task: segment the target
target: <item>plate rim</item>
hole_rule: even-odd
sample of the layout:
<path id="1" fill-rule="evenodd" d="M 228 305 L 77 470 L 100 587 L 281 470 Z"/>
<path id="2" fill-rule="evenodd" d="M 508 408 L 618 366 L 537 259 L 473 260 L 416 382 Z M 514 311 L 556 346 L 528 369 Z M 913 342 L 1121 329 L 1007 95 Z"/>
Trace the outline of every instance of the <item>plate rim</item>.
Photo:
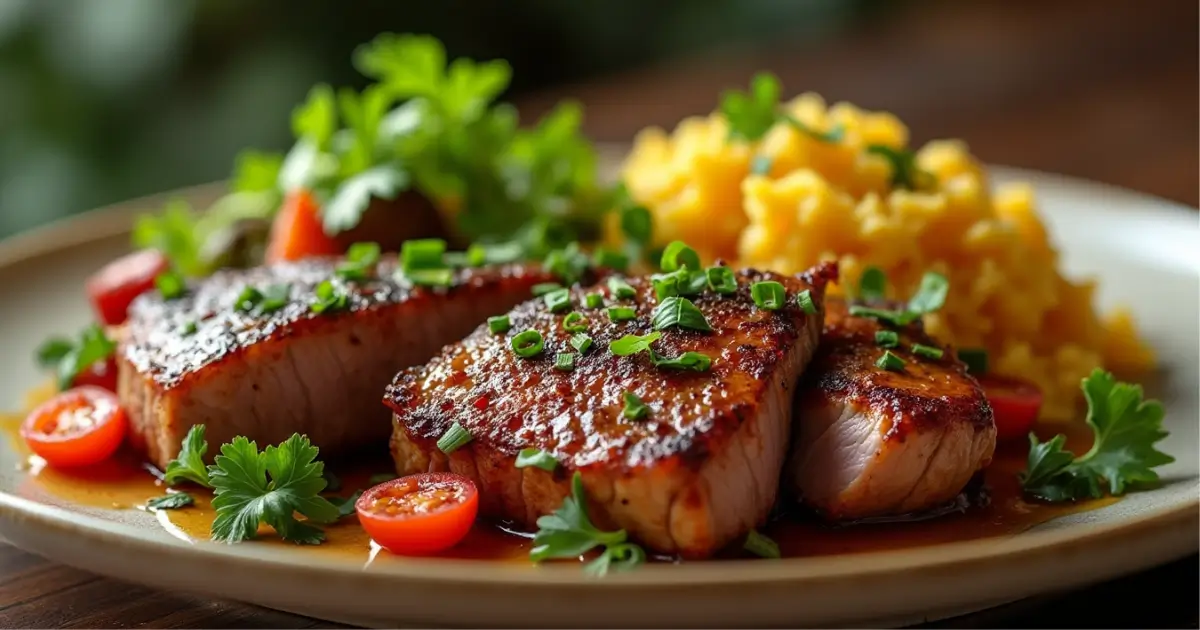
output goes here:
<path id="1" fill-rule="evenodd" d="M 419 579 L 462 584 L 508 583 L 600 587 L 707 585 L 795 582 L 887 574 L 898 570 L 958 567 L 1003 557 L 1015 559 L 1053 549 L 1097 544 L 1138 531 L 1145 536 L 1187 525 L 1200 528 L 1200 493 L 1134 517 L 1099 523 L 1086 523 L 1056 530 L 1026 532 L 1014 536 L 985 538 L 898 549 L 805 558 L 790 558 L 768 563 L 754 560 L 734 560 L 711 563 L 689 563 L 683 572 L 673 565 L 650 565 L 636 572 L 620 574 L 599 582 L 568 566 L 541 566 L 532 571 L 526 566 L 475 560 L 447 559 L 407 559 L 371 569 L 370 574 L 393 579 Z M 259 548 L 144 537 L 138 525 L 113 521 L 0 491 L 0 515 L 5 521 L 30 520 L 64 534 L 90 536 L 163 552 L 171 551 L 200 558 L 218 557 L 249 566 L 310 569 L 327 574 L 362 574 L 365 568 L 356 563 L 281 551 L 278 547 Z M 0 241 L 0 267 L 12 266 L 62 249 L 128 233 L 134 216 L 173 198 L 195 199 L 223 192 L 227 182 L 218 181 L 139 197 L 57 220 Z M 1145 213 L 1176 223 L 1197 210 L 1174 201 L 1128 189 L 1066 175 L 998 165 L 986 165 L 990 178 L 1051 182 L 1072 189 L 1087 188 L 1121 197 L 1145 207 Z M 1200 216 L 1188 227 L 1200 234 Z M 1179 552 L 1181 557 L 1200 548 L 1200 539 L 1192 549 Z M 1184 478 L 1181 483 L 1194 482 L 1196 478 Z"/>

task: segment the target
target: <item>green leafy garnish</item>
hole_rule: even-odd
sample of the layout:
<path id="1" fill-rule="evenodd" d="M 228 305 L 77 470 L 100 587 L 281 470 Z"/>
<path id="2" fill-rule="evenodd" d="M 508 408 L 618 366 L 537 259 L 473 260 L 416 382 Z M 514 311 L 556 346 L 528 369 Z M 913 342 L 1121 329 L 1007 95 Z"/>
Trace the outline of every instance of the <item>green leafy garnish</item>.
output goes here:
<path id="1" fill-rule="evenodd" d="M 729 267 L 721 266 L 715 266 L 707 269 L 706 273 L 706 277 L 708 285 L 715 293 L 722 294 L 732 294 L 737 292 L 737 282 L 735 274 Z"/>
<path id="2" fill-rule="evenodd" d="M 1026 470 L 1018 475 L 1024 491 L 1036 497 L 1054 502 L 1103 497 L 1106 484 L 1108 494 L 1122 496 L 1129 488 L 1156 483 L 1160 478 L 1153 468 L 1172 463 L 1175 458 L 1158 450 L 1155 445 L 1168 435 L 1162 427 L 1164 409 L 1157 400 L 1143 400 L 1142 386 L 1116 381 L 1112 373 L 1096 368 L 1081 384 L 1088 406 L 1087 422 L 1095 435 L 1091 450 L 1078 457 L 1064 449 L 1065 436 L 1060 434 L 1046 442 L 1039 442 L 1035 434 L 1030 433 L 1030 447 Z"/>
<path id="3" fill-rule="evenodd" d="M 928 186 L 933 175 L 920 169 L 916 164 L 915 154 L 909 150 L 892 148 L 886 145 L 874 144 L 866 148 L 867 152 L 885 157 L 891 165 L 892 170 L 891 185 L 895 188 L 905 188 L 911 190 L 918 190 Z"/>
<path id="4" fill-rule="evenodd" d="M 718 108 L 727 120 L 730 138 L 751 141 L 758 141 L 779 122 L 785 122 L 805 134 L 820 142 L 831 143 L 840 142 L 844 135 L 844 128 L 840 125 L 824 132 L 813 129 L 779 108 L 781 86 L 777 77 L 770 73 L 761 72 L 752 77 L 749 93 L 733 90 L 724 91 Z M 752 166 L 753 172 L 763 174 L 770 169 L 769 161 L 766 166 Z"/>
<path id="5" fill-rule="evenodd" d="M 177 272 L 170 270 L 158 275 L 155 279 L 155 285 L 163 299 L 168 300 L 176 299 L 182 296 L 186 293 L 187 289 L 186 283 L 183 277 Z"/>
<path id="6" fill-rule="evenodd" d="M 258 316 L 274 312 L 283 308 L 289 303 L 290 297 L 291 285 L 286 283 L 268 285 L 261 290 L 249 285 L 245 286 L 234 302 L 235 310 L 252 314 Z"/>
<path id="7" fill-rule="evenodd" d="M 624 407 L 622 412 L 625 418 L 632 420 L 639 420 L 648 416 L 651 410 L 637 395 L 629 391 L 623 392 Z"/>
<path id="8" fill-rule="evenodd" d="M 889 350 L 885 350 L 883 354 L 875 363 L 876 366 L 882 369 L 890 371 L 903 371 L 906 362 L 900 357 Z"/>
<path id="9" fill-rule="evenodd" d="M 615 299 L 620 300 L 632 298 L 636 296 L 636 291 L 625 279 L 618 276 L 611 276 L 607 281 L 607 285 L 611 294 Z"/>
<path id="10" fill-rule="evenodd" d="M 957 351 L 957 358 L 966 365 L 969 373 L 977 376 L 985 374 L 988 370 L 988 354 L 986 349 L 978 348 L 962 348 Z"/>
<path id="11" fill-rule="evenodd" d="M 708 332 L 714 330 L 699 309 L 687 298 L 673 296 L 662 300 L 652 313 L 652 329 L 657 330 L 664 330 L 673 326 L 686 329 Z"/>
<path id="12" fill-rule="evenodd" d="M 628 356 L 640 353 L 649 349 L 652 343 L 662 336 L 662 332 L 653 332 L 646 335 L 639 336 L 639 335 L 628 334 L 609 343 L 609 348 L 614 355 L 621 356 Z"/>
<path id="13" fill-rule="evenodd" d="M 653 365 L 660 368 L 687 371 L 703 372 L 709 370 L 712 364 L 712 358 L 702 353 L 689 351 L 682 354 L 678 357 L 674 358 L 668 358 L 659 356 L 650 348 L 651 358 Z"/>
<path id="14" fill-rule="evenodd" d="M 760 308 L 768 310 L 778 310 L 784 307 L 786 303 L 786 289 L 782 284 L 776 281 L 764 281 L 753 283 L 750 288 L 751 297 L 756 305 Z"/>
<path id="15" fill-rule="evenodd" d="M 151 511 L 179 509 L 193 505 L 195 501 L 193 496 L 189 494 L 180 492 L 176 492 L 153 498 L 146 502 L 145 507 Z"/>
<path id="16" fill-rule="evenodd" d="M 349 296 L 343 288 L 329 280 L 325 280 L 318 284 L 314 290 L 316 301 L 310 305 L 310 310 L 316 314 L 331 313 L 346 310 L 349 306 Z"/>
<path id="17" fill-rule="evenodd" d="M 664 271 L 670 272 L 686 267 L 694 271 L 701 269 L 700 259 L 698 253 L 684 242 L 680 241 L 673 241 L 664 248 L 659 267 Z"/>
<path id="18" fill-rule="evenodd" d="M 603 547 L 601 555 L 584 567 L 585 571 L 594 576 L 602 576 L 611 569 L 626 570 L 633 568 L 645 561 L 645 552 L 639 546 L 627 542 L 627 533 L 623 530 L 608 532 L 600 530 L 593 525 L 587 513 L 586 498 L 580 473 L 576 472 L 572 479 L 572 491 L 558 510 L 537 520 L 538 530 L 534 537 L 530 558 L 535 562 L 556 558 L 576 558 L 598 547 Z"/>
<path id="19" fill-rule="evenodd" d="M 533 448 L 527 448 L 521 450 L 518 454 L 515 464 L 516 468 L 534 467 L 539 468 L 548 472 L 552 472 L 560 465 L 555 457 L 544 450 Z"/>
<path id="20" fill-rule="evenodd" d="M 375 265 L 379 262 L 381 255 L 379 243 L 365 242 L 353 244 L 348 250 L 344 261 L 339 264 L 335 271 L 336 275 L 347 281 L 359 281 L 367 279 L 373 275 Z"/>
<path id="21" fill-rule="evenodd" d="M 116 350 L 116 344 L 108 338 L 104 328 L 97 324 L 92 324 L 82 330 L 77 341 L 73 342 L 61 337 L 53 337 L 44 342 L 36 351 L 36 360 L 42 367 L 55 369 L 59 390 L 69 389 L 80 374 L 89 369 L 97 362 L 108 359 Z"/>
<path id="22" fill-rule="evenodd" d="M 857 298 L 869 302 L 884 300 L 886 296 L 886 276 L 882 269 L 875 266 L 870 266 L 865 269 L 860 277 Z"/>
<path id="23" fill-rule="evenodd" d="M 357 501 L 363 493 L 363 490 L 357 490 L 349 496 L 344 498 L 340 497 L 330 497 L 327 499 L 337 510 L 338 518 L 344 518 L 356 513 L 355 505 Z"/>
<path id="24" fill-rule="evenodd" d="M 323 492 L 339 492 L 342 488 L 342 483 L 340 478 L 330 470 L 327 469 L 323 471 L 322 476 L 325 480 L 327 485 Z"/>
<path id="25" fill-rule="evenodd" d="M 781 557 L 780 549 L 777 543 L 773 540 L 755 530 L 751 530 L 748 535 L 744 543 L 743 548 L 747 551 L 761 557 L 771 559 L 777 559 Z"/>
<path id="26" fill-rule="evenodd" d="M 473 438 L 469 431 L 455 421 L 437 442 L 437 446 L 439 450 L 448 455 L 470 442 Z"/>
<path id="27" fill-rule="evenodd" d="M 849 313 L 855 316 L 870 317 L 899 326 L 909 325 L 924 315 L 939 310 L 943 305 L 948 294 L 949 284 L 948 279 L 942 274 L 930 271 L 924 274 L 917 292 L 910 299 L 905 308 L 901 310 L 866 307 L 858 304 L 850 305 Z M 886 280 L 879 280 L 880 286 Z"/>
<path id="28" fill-rule="evenodd" d="M 206 425 L 198 424 L 192 426 L 182 441 L 180 451 L 176 458 L 169 462 L 164 472 L 164 482 L 168 485 L 176 485 L 184 481 L 188 481 L 207 488 L 212 488 L 208 469 L 203 460 L 207 452 L 208 444 L 205 438 Z"/>
<path id="29" fill-rule="evenodd" d="M 570 371 L 574 370 L 575 364 L 575 359 L 576 355 L 573 353 L 558 353 L 556 356 L 555 365 L 555 369 L 562 371 Z"/>
<path id="30" fill-rule="evenodd" d="M 217 515 L 211 527 L 212 538 L 217 541 L 233 543 L 257 537 L 259 526 L 264 523 L 274 528 L 282 539 L 300 544 L 318 544 L 324 540 L 323 530 L 308 523 L 331 523 L 339 518 L 339 509 L 319 494 L 327 484 L 322 477 L 323 464 L 315 459 L 319 451 L 306 437 L 295 434 L 278 446 L 269 446 L 260 453 L 255 443 L 240 435 L 221 447 L 221 453 L 209 469 L 209 477 L 214 490 L 213 507 Z M 297 514 L 304 515 L 306 522 L 296 519 Z"/>

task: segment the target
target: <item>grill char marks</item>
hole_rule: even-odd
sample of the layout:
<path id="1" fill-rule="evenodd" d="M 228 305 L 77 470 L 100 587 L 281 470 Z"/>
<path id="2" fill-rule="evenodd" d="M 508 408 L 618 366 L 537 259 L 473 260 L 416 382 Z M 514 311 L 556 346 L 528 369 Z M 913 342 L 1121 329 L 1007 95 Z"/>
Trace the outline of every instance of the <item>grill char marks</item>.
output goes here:
<path id="1" fill-rule="evenodd" d="M 166 302 L 154 293 L 142 296 L 134 302 L 118 348 L 119 393 L 132 419 L 135 446 L 147 452 L 152 462 L 161 467 L 177 454 L 182 437 L 193 424 L 206 424 L 209 444 L 220 444 L 242 434 L 263 444 L 278 442 L 295 432 L 306 433 L 327 456 L 387 438 L 387 412 L 378 405 L 378 397 L 397 370 L 424 361 L 444 345 L 465 335 L 489 315 L 525 299 L 533 285 L 550 279 L 541 269 L 514 266 L 458 271 L 450 288 L 412 287 L 393 278 L 395 260 L 386 258 L 379 266 L 377 279 L 348 284 L 334 277 L 339 259 L 321 258 L 244 270 L 221 271 L 199 283 L 184 297 Z M 264 314 L 236 310 L 235 303 L 246 286 L 262 289 L 284 283 L 291 287 L 286 305 Z M 349 296 L 346 310 L 319 314 L 311 311 L 317 285 L 330 279 Z"/>
<path id="2" fill-rule="evenodd" d="M 568 489 L 569 472 L 581 471 L 597 523 L 624 528 L 654 550 L 702 558 L 763 521 L 774 500 L 789 433 L 793 387 L 817 345 L 825 284 L 836 275 L 836 268 L 827 264 L 795 279 L 750 270 L 738 273 L 739 293 L 722 297 L 709 291 L 692 298 L 715 332 L 669 329 L 652 345 L 659 355 L 672 358 L 689 351 L 706 354 L 714 360 L 709 372 L 674 371 L 652 365 L 648 352 L 621 358 L 608 351 L 609 343 L 628 334 L 651 334 L 651 313 L 657 303 L 648 278 L 629 278 L 637 294 L 634 299 L 616 300 L 603 288 L 607 304 L 635 307 L 636 320 L 613 323 L 601 309 L 582 309 L 584 290 L 572 292 L 573 309 L 586 315 L 593 345 L 569 373 L 554 369 L 555 354 L 575 351 L 569 344 L 572 334 L 561 327 L 565 313 L 550 314 L 540 299 L 528 302 L 511 311 L 512 330 L 499 336 L 482 327 L 423 366 L 399 373 L 384 400 L 395 412 L 392 448 L 400 474 L 450 469 L 480 482 L 483 512 L 532 526 L 537 517 L 557 509 Z M 755 308 L 748 285 L 759 280 L 776 280 L 787 286 L 789 301 L 781 311 Z M 515 469 L 515 456 L 522 448 L 541 448 L 564 464 L 554 475 L 535 468 Z M 531 360 L 517 357 L 509 347 L 511 337 L 527 329 L 538 330 L 545 339 L 545 352 Z M 455 421 L 469 430 L 475 440 L 447 457 L 436 448 L 436 441 Z M 622 415 L 626 390 L 635 394 L 652 410 L 645 419 L 631 421 Z M 819 313 L 806 316 L 796 304 L 796 293 L 810 288 Z"/>
<path id="3" fill-rule="evenodd" d="M 874 319 L 850 316 L 844 300 L 828 299 L 825 326 L 819 350 L 801 386 L 797 401 L 798 426 L 787 473 L 792 488 L 802 500 L 830 519 L 848 519 L 899 514 L 933 508 L 957 495 L 975 472 L 988 465 L 995 447 L 995 429 L 990 406 L 977 382 L 949 348 L 940 360 L 921 357 L 910 351 L 913 343 L 942 348 L 918 323 L 899 330 L 899 346 L 890 350 L 906 362 L 901 371 L 886 371 L 875 364 L 883 352 L 874 335 L 884 327 Z"/>

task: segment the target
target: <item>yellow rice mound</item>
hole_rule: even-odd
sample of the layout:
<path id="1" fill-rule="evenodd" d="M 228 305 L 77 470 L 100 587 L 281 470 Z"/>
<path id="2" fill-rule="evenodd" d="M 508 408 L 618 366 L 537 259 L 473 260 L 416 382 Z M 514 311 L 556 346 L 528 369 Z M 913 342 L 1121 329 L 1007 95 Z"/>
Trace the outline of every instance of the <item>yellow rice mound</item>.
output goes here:
<path id="1" fill-rule="evenodd" d="M 784 106 L 796 118 L 817 131 L 843 127 L 844 137 L 835 143 L 822 142 L 786 124 L 776 124 L 760 142 L 729 141 L 726 122 L 720 114 L 683 119 L 671 134 L 654 127 L 640 132 L 622 171 L 631 199 L 647 207 L 654 218 L 654 240 L 661 245 L 678 238 L 698 250 L 707 261 L 722 258 L 735 264 L 794 273 L 823 260 L 838 259 L 842 272 L 841 286 L 856 286 L 863 268 L 874 264 L 887 272 L 890 297 L 905 299 L 913 293 L 926 269 L 948 276 L 951 288 L 944 309 L 925 318 L 928 330 L 942 341 L 957 347 L 986 347 L 992 371 L 1036 381 L 1046 395 L 1042 418 L 1056 420 L 1075 418 L 1081 380 L 1097 366 L 1129 375 L 1154 365 L 1153 352 L 1139 339 L 1129 314 L 1118 310 L 1102 320 L 1093 308 L 1094 283 L 1069 281 L 1058 272 L 1057 253 L 1039 216 L 1033 190 L 1023 183 L 991 190 L 985 170 L 961 141 L 934 141 L 916 151 L 917 166 L 934 176 L 918 191 L 892 188 L 890 161 L 864 149 L 873 143 L 906 149 L 909 131 L 895 116 L 842 103 L 828 107 L 819 95 L 803 94 Z M 764 155 L 772 165 L 766 175 L 750 174 L 751 161 Z"/>

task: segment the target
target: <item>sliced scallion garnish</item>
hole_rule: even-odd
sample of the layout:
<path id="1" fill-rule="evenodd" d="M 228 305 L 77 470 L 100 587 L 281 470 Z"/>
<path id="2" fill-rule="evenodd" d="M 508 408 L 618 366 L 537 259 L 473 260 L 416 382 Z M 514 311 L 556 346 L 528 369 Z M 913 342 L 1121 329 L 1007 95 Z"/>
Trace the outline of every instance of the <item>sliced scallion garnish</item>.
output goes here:
<path id="1" fill-rule="evenodd" d="M 750 288 L 752 299 L 759 308 L 770 310 L 777 310 L 783 307 L 786 301 L 786 291 L 783 285 L 776 281 L 763 281 L 753 283 Z"/>
<path id="2" fill-rule="evenodd" d="M 515 354 L 523 358 L 530 358 L 536 356 L 542 352 L 544 348 L 544 339 L 541 333 L 536 330 L 529 329 L 515 335 L 510 342 L 511 347 Z"/>
<path id="3" fill-rule="evenodd" d="M 587 331 L 587 320 L 583 315 L 577 312 L 570 312 L 564 318 L 562 324 L 564 331 L 575 333 Z"/>
<path id="4" fill-rule="evenodd" d="M 707 269 L 706 273 L 706 277 L 708 285 L 715 293 L 722 294 L 729 294 L 736 293 L 737 289 L 737 285 L 736 276 L 731 268 L 723 266 L 715 266 Z"/>
<path id="5" fill-rule="evenodd" d="M 638 396 L 628 390 L 623 393 L 624 404 L 625 403 L 622 414 L 628 419 L 633 420 L 639 420 L 644 418 L 649 415 L 650 409 Z"/>
<path id="6" fill-rule="evenodd" d="M 652 329 L 657 330 L 664 330 L 673 326 L 686 329 L 708 332 L 714 330 L 699 309 L 687 298 L 673 296 L 665 299 L 656 307 L 652 314 Z"/>
<path id="7" fill-rule="evenodd" d="M 536 283 L 532 288 L 532 294 L 536 297 L 541 297 L 554 291 L 563 289 L 562 285 L 556 282 Z"/>
<path id="8" fill-rule="evenodd" d="M 458 423 L 456 421 L 437 442 L 437 448 L 444 453 L 448 455 L 470 442 L 473 439 L 470 433 Z"/>
<path id="9" fill-rule="evenodd" d="M 585 304 L 586 308 L 593 309 L 599 308 L 603 306 L 603 296 L 598 293 L 588 293 L 585 297 Z"/>
<path id="10" fill-rule="evenodd" d="M 636 318 L 636 309 L 629 307 L 613 306 L 615 307 L 609 307 L 606 312 L 611 321 L 616 322 L 630 321 Z"/>
<path id="11" fill-rule="evenodd" d="M 875 332 L 875 341 L 878 346 L 885 348 L 895 348 L 899 342 L 899 336 L 897 332 L 889 330 L 880 330 Z"/>
<path id="12" fill-rule="evenodd" d="M 535 467 L 553 473 L 560 463 L 551 454 L 541 449 L 533 448 L 527 448 L 521 450 L 518 454 L 515 464 L 515 468 Z"/>
<path id="13" fill-rule="evenodd" d="M 798 293 L 797 300 L 798 305 L 803 312 L 808 315 L 813 315 L 817 314 L 818 310 L 812 298 L 811 291 L 812 290 L 806 289 Z"/>
<path id="14" fill-rule="evenodd" d="M 935 360 L 943 358 L 944 352 L 941 348 L 917 343 L 912 344 L 912 352 L 921 357 Z"/>
<path id="15" fill-rule="evenodd" d="M 543 300 L 550 312 L 557 313 L 567 310 L 571 306 L 569 289 L 563 288 L 546 293 L 543 297 Z"/>
<path id="16" fill-rule="evenodd" d="M 675 271 L 685 266 L 693 271 L 697 271 L 701 269 L 700 259 L 698 253 L 684 242 L 680 241 L 674 241 L 667 245 L 663 251 L 660 263 L 660 268 L 668 272 Z"/>
<path id="17" fill-rule="evenodd" d="M 596 267 L 607 268 L 622 272 L 626 271 L 629 264 L 629 258 L 626 254 L 604 248 L 597 248 L 593 256 L 593 263 Z"/>
<path id="18" fill-rule="evenodd" d="M 499 334 L 507 332 L 511 327 L 511 321 L 509 315 L 500 315 L 487 318 L 487 322 L 489 329 L 492 333 Z"/>
<path id="19" fill-rule="evenodd" d="M 576 355 L 573 353 L 559 353 L 556 355 L 555 366 L 556 369 L 562 371 L 572 371 L 575 366 L 575 359 Z"/>
<path id="20" fill-rule="evenodd" d="M 876 361 L 876 366 L 882 369 L 892 371 L 901 371 L 905 365 L 905 361 L 893 353 L 889 350 L 885 350 L 884 354 Z"/>
<path id="21" fill-rule="evenodd" d="M 435 269 L 443 267 L 445 263 L 443 257 L 446 250 L 446 241 L 439 239 L 414 239 L 406 241 L 402 244 L 400 257 L 402 270 L 409 271 L 420 269 Z"/>
<path id="22" fill-rule="evenodd" d="M 581 355 L 586 353 L 593 343 L 593 341 L 590 336 L 581 333 L 573 336 L 570 340 L 570 345 L 578 351 Z"/>
<path id="23" fill-rule="evenodd" d="M 760 557 L 771 559 L 777 559 L 781 557 L 781 552 L 777 543 L 769 537 L 761 534 L 755 530 L 751 530 L 744 543 L 744 549 L 749 552 Z"/>
<path id="24" fill-rule="evenodd" d="M 636 290 L 622 278 L 618 276 L 613 276 L 608 279 L 607 284 L 611 294 L 615 299 L 620 300 L 632 298 L 636 296 Z"/>

